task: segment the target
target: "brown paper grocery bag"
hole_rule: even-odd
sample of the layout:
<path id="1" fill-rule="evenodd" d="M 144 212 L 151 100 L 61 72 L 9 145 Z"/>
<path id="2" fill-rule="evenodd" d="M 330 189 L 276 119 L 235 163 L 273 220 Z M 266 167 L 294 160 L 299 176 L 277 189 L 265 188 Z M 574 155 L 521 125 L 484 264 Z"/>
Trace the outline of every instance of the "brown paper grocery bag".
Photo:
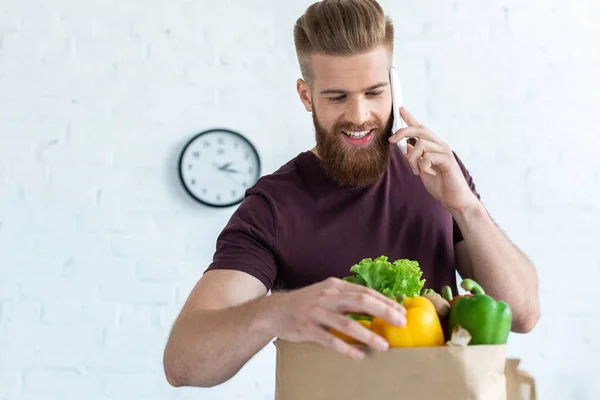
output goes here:
<path id="1" fill-rule="evenodd" d="M 404 400 L 507 400 L 505 372 L 506 357 L 504 345 L 483 345 L 460 347 L 447 346 L 415 348 L 393 348 L 383 353 L 370 351 L 363 360 L 352 360 L 330 349 L 311 343 L 292 343 L 276 339 L 276 379 L 275 400 L 364 400 L 369 399 Z"/>
<path id="2" fill-rule="evenodd" d="M 507 382 L 507 400 L 536 400 L 536 391 L 535 380 L 530 374 L 525 371 L 518 369 L 520 363 L 520 359 L 506 359 L 505 374 Z"/>

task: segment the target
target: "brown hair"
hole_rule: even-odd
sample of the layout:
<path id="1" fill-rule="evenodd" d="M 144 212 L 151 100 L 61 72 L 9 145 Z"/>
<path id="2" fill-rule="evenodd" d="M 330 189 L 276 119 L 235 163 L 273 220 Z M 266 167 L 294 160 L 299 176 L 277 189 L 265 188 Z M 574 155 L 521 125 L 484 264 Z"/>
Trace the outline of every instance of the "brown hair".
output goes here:
<path id="1" fill-rule="evenodd" d="M 323 0 L 310 5 L 301 17 L 297 19 L 294 29 L 294 40 L 298 59 L 303 78 L 311 85 L 314 77 L 310 65 L 311 54 L 340 55 L 350 55 L 367 51 L 381 45 L 388 47 L 391 63 L 393 52 L 394 29 L 391 19 L 385 16 L 381 6 L 374 0 Z"/>

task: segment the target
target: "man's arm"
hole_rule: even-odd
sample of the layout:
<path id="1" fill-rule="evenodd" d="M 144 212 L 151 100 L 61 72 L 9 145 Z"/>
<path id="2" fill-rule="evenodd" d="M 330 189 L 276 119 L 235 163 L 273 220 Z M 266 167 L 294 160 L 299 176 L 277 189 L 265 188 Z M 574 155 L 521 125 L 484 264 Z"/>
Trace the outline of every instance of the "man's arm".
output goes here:
<path id="1" fill-rule="evenodd" d="M 399 111 L 409 127 L 400 129 L 389 138 L 390 142 L 395 144 L 403 138 L 417 138 L 415 146 L 408 144 L 406 158 L 415 174 L 419 176 L 429 193 L 449 210 L 460 229 L 464 242 L 456 244 L 456 256 L 460 274 L 464 277 L 474 279 L 494 298 L 505 300 L 511 307 L 513 314 L 513 332 L 525 333 L 531 331 L 539 319 L 540 311 L 538 296 L 538 283 L 534 267 L 524 254 L 514 245 L 509 240 L 492 220 L 467 180 L 456 156 L 450 146 L 421 124 L 403 107 Z"/>
<path id="2" fill-rule="evenodd" d="M 173 327 L 164 352 L 164 367 L 167 380 L 173 387 L 190 386 L 209 387 L 222 383 L 234 375 L 242 366 L 271 340 L 272 336 L 264 330 L 266 289 L 259 280 L 243 272 L 232 270 L 213 270 L 205 273 L 191 292 Z"/>
<path id="3" fill-rule="evenodd" d="M 175 387 L 187 386 L 210 387 L 223 383 L 235 375 L 247 361 L 275 337 L 288 341 L 299 342 L 307 341 L 321 344 L 356 360 L 364 357 L 365 352 L 350 345 L 328 331 L 333 328 L 364 343 L 377 351 L 384 351 L 389 347 L 383 338 L 343 314 L 351 312 L 380 317 L 395 325 L 402 326 L 406 323 L 405 310 L 400 304 L 369 288 L 335 278 L 331 278 L 297 290 L 265 296 L 267 288 L 257 279 L 241 271 L 213 270 L 205 273 L 191 293 L 174 325 L 164 352 L 164 368 L 168 382 Z"/>
<path id="4" fill-rule="evenodd" d="M 484 288 L 489 295 L 497 299 L 506 301 L 511 307 L 513 314 L 512 332 L 527 333 L 534 328 L 540 317 L 540 307 L 538 297 L 538 282 L 535 269 L 530 260 L 509 239 L 500 229 L 489 215 L 482 203 L 476 202 L 474 206 L 464 210 L 452 212 L 465 240 L 456 244 L 455 249 L 458 270 L 461 277 L 474 279 Z"/>

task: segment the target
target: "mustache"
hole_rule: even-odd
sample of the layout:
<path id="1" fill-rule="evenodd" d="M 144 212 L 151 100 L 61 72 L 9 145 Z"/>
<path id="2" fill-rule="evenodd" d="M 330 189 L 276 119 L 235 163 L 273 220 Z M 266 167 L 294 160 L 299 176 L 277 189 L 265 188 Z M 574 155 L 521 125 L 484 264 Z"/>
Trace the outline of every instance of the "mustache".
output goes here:
<path id="1" fill-rule="evenodd" d="M 369 131 L 373 129 L 378 130 L 384 129 L 381 125 L 375 121 L 370 121 L 364 123 L 360 125 L 356 125 L 351 123 L 344 122 L 335 125 L 334 130 L 337 131 L 343 130 L 341 131 Z"/>

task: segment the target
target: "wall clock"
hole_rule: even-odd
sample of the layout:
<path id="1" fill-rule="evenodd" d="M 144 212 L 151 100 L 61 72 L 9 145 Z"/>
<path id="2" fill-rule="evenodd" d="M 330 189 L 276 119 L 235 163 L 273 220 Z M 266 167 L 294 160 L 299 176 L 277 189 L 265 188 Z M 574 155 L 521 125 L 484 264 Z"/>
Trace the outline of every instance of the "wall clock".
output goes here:
<path id="1" fill-rule="evenodd" d="M 261 163 L 259 155 L 255 147 L 243 134 L 227 129 L 212 129 L 201 132 L 190 139 L 182 150 L 179 161 L 179 176 L 184 189 L 197 201 L 210 207 L 228 207 L 238 204 L 244 199 L 245 191 L 259 180 L 261 172 Z"/>

